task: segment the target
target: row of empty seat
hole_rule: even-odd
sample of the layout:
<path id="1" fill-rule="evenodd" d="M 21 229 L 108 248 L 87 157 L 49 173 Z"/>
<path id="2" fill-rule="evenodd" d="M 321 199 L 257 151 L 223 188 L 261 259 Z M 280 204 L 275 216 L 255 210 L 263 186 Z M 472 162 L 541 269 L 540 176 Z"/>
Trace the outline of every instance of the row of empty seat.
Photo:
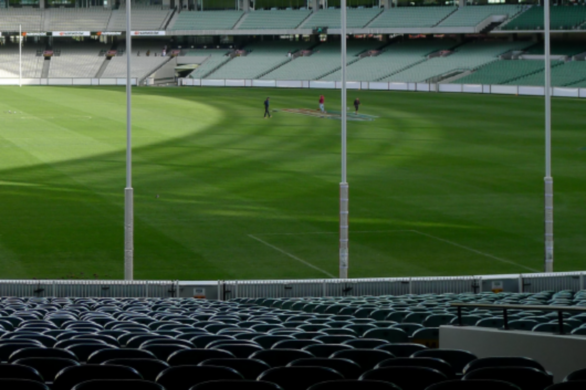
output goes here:
<path id="1" fill-rule="evenodd" d="M 386 319 L 393 313 L 453 313 L 452 302 L 507 303 L 586 306 L 586 292 L 545 292 L 534 294 L 434 294 L 398 296 L 279 299 L 240 299 L 224 302 L 191 299 L 129 298 L 0 298 L 0 386 L 22 390 L 68 390 L 126 389 L 165 390 L 247 389 L 294 390 L 374 389 L 403 390 L 573 390 L 586 379 L 586 368 L 569 374 L 561 385 L 553 385 L 552 375 L 538 362 L 524 357 L 498 357 L 480 358 L 465 350 L 432 349 L 418 343 L 397 343 L 382 337 L 370 338 L 372 330 L 388 331 L 397 322 Z M 534 309 L 515 313 L 533 315 Z M 463 309 L 472 313 L 481 311 Z"/>
<path id="2" fill-rule="evenodd" d="M 571 30 L 580 29 L 582 25 L 586 22 L 586 5 L 572 5 L 568 6 L 555 6 L 550 8 L 550 26 L 552 30 Z M 544 8 L 540 6 L 533 6 L 528 10 L 504 25 L 501 29 L 505 30 L 544 30 Z"/>

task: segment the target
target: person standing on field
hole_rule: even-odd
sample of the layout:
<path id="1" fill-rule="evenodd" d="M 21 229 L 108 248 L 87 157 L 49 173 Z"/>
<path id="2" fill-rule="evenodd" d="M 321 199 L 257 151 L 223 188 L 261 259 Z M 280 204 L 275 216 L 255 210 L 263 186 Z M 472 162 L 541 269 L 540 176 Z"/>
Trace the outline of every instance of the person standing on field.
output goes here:
<path id="1" fill-rule="evenodd" d="M 319 102 L 319 107 L 322 113 L 325 113 L 325 108 L 324 103 L 325 105 L 325 100 L 324 95 L 320 95 Z"/>
<path id="2" fill-rule="evenodd" d="M 271 115 L 269 111 L 269 107 L 270 103 L 269 101 L 269 97 L 268 96 L 264 102 L 265 111 L 264 114 L 264 118 L 268 117 L 271 118 Z"/>
<path id="3" fill-rule="evenodd" d="M 358 114 L 360 103 L 361 105 L 359 98 L 357 98 L 354 100 L 355 114 L 356 115 Z"/>

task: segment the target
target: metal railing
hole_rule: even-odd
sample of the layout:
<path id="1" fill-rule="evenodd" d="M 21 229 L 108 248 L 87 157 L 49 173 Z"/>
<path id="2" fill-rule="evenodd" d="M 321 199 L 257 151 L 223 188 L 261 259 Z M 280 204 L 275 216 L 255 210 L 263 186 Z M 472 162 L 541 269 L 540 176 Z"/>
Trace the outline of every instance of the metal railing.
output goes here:
<path id="1" fill-rule="evenodd" d="M 503 310 L 503 330 L 510 330 L 508 322 L 508 310 L 527 310 L 550 311 L 555 311 L 558 315 L 558 325 L 560 334 L 565 334 L 564 327 L 564 321 L 563 312 L 577 312 L 582 313 L 586 312 L 586 307 L 572 306 L 559 306 L 537 305 L 502 304 L 488 304 L 466 303 L 451 303 L 449 306 L 457 308 L 457 320 L 459 326 L 464 326 L 462 319 L 462 308 L 483 308 L 493 310 Z"/>
<path id="2" fill-rule="evenodd" d="M 422 294 L 436 293 L 475 294 L 489 292 L 535 293 L 547 290 L 552 291 L 560 291 L 564 290 L 577 291 L 585 289 L 586 272 L 563 272 L 561 273 L 549 273 L 436 277 L 367 278 L 353 279 L 247 280 L 211 281 L 138 281 L 110 280 L 0 280 L 0 296 L 59 297 L 72 296 L 83 297 L 203 297 L 222 300 L 237 298 L 281 298 L 367 296 Z"/>

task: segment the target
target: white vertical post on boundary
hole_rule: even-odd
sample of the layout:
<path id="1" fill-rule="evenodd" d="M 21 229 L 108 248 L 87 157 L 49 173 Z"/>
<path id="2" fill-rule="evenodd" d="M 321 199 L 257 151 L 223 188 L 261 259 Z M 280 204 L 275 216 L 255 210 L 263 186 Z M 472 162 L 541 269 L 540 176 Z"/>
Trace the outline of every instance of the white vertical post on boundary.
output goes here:
<path id="1" fill-rule="evenodd" d="M 125 280 L 133 280 L 134 241 L 133 199 L 132 176 L 132 142 L 131 102 L 131 95 L 132 91 L 131 78 L 131 57 L 132 53 L 131 38 L 131 0 L 126 0 L 126 45 L 127 67 L 126 88 L 127 122 L 127 139 L 126 162 L 126 177 L 125 200 L 125 228 L 124 245 L 125 249 L 124 256 L 124 276 Z"/>
<path id="2" fill-rule="evenodd" d="M 19 25 L 19 87 L 22 87 L 22 37 L 22 25 Z"/>
<path id="3" fill-rule="evenodd" d="M 344 279 L 348 279 L 349 257 L 349 187 L 347 181 L 347 102 L 346 79 L 346 0 L 341 0 L 341 33 L 340 37 L 341 41 L 341 135 L 341 175 L 340 192 L 339 243 L 339 278 Z"/>
<path id="4" fill-rule="evenodd" d="M 552 158 L 551 153 L 551 62 L 550 29 L 550 0 L 544 0 L 544 34 L 545 68 L 545 86 L 544 90 L 545 100 L 545 176 L 544 180 L 545 188 L 544 233 L 545 244 L 544 269 L 545 272 L 553 272 L 554 255 L 553 210 L 553 181 L 551 169 L 551 162 Z"/>

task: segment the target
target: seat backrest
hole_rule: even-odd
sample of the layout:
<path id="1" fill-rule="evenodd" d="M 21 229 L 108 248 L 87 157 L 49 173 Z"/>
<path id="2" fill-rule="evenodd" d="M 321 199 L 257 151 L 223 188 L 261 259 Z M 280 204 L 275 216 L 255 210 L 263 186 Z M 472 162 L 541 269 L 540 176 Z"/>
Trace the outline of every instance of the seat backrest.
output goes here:
<path id="1" fill-rule="evenodd" d="M 191 365 L 196 365 L 205 360 L 215 358 L 235 358 L 236 356 L 227 350 L 211 349 L 196 348 L 194 349 L 178 350 L 170 355 L 166 360 L 170 366 Z"/>
<path id="2" fill-rule="evenodd" d="M 114 359 L 131 358 L 156 359 L 155 355 L 152 352 L 145 350 L 130 348 L 126 348 L 122 349 L 106 349 L 98 350 L 94 352 L 88 357 L 87 362 L 89 364 L 100 364 L 108 360 Z"/>
<path id="3" fill-rule="evenodd" d="M 232 389 L 243 390 L 283 390 L 281 387 L 274 383 L 264 381 L 248 380 L 216 380 L 214 381 L 209 381 L 198 384 L 192 387 L 190 390 L 213 390 L 224 389 L 228 390 Z"/>
<path id="4" fill-rule="evenodd" d="M 472 371 L 476 369 L 488 367 L 530 367 L 546 372 L 543 366 L 538 362 L 530 358 L 524 357 L 488 357 L 484 358 L 481 358 L 474 360 L 469 363 L 464 367 L 463 372 L 465 374 Z"/>
<path id="5" fill-rule="evenodd" d="M 232 340 L 236 339 L 234 337 L 226 335 L 199 335 L 194 337 L 189 340 L 189 341 L 194 344 L 195 348 L 205 348 L 210 342 L 223 339 L 228 340 L 232 339 Z"/>
<path id="6" fill-rule="evenodd" d="M 435 369 L 424 367 L 402 366 L 393 366 L 373 369 L 364 373 L 359 379 L 364 380 L 379 380 L 392 383 L 404 390 L 424 390 L 428 387 L 439 382 L 446 381 L 448 377 Z"/>
<path id="7" fill-rule="evenodd" d="M 391 383 L 382 381 L 362 380 L 336 380 L 332 381 L 327 381 L 316 384 L 308 388 L 308 390 L 378 390 L 404 390 Z"/>
<path id="8" fill-rule="evenodd" d="M 187 351 L 191 349 L 185 345 L 175 344 L 150 344 L 148 345 L 144 345 L 139 348 L 142 350 L 149 351 L 155 355 L 158 359 L 166 361 L 170 356 L 176 352 L 181 351 Z"/>
<path id="9" fill-rule="evenodd" d="M 143 379 L 137 371 L 130 367 L 114 365 L 91 365 L 72 366 L 63 369 L 56 375 L 53 386 L 53 390 L 70 390 L 76 385 L 82 382 L 93 379 Z"/>
<path id="10" fill-rule="evenodd" d="M 80 365 L 77 360 L 63 358 L 45 357 L 30 357 L 16 360 L 12 364 L 31 367 L 37 370 L 43 378 L 45 382 L 53 382 L 58 372 L 67 367 L 76 366 Z"/>
<path id="11" fill-rule="evenodd" d="M 377 347 L 374 349 L 387 351 L 397 357 L 408 357 L 416 352 L 428 348 L 425 346 L 420 344 L 410 343 L 394 343 L 390 344 L 385 344 Z"/>
<path id="12" fill-rule="evenodd" d="M 20 359 L 33 357 L 37 358 L 41 358 L 45 357 L 50 358 L 60 358 L 78 360 L 77 356 L 73 352 L 62 349 L 52 348 L 30 347 L 18 350 L 12 353 L 9 358 L 9 362 L 13 362 Z"/>
<path id="13" fill-rule="evenodd" d="M 161 385 L 151 381 L 134 379 L 94 379 L 79 383 L 72 388 L 72 390 L 102 390 L 106 389 L 111 390 L 127 390 L 131 389 L 150 390 L 165 390 Z"/>
<path id="14" fill-rule="evenodd" d="M 169 367 L 158 375 L 156 382 L 161 385 L 167 390 L 187 390 L 196 385 L 207 381 L 218 380 L 240 380 L 244 379 L 242 375 L 237 372 L 233 369 L 227 367 L 209 366 L 205 366 L 183 365 L 184 366 Z"/>
<path id="15" fill-rule="evenodd" d="M 373 349 L 381 345 L 389 344 L 388 340 L 379 339 L 363 338 L 359 338 L 361 339 L 356 339 L 350 340 L 343 342 L 343 344 L 353 346 L 351 347 L 358 348 Z"/>
<path id="16" fill-rule="evenodd" d="M 252 339 L 255 342 L 265 349 L 269 349 L 273 347 L 273 345 L 280 341 L 289 340 L 295 340 L 295 338 L 291 336 L 285 335 L 265 335 L 261 336 L 258 336 Z"/>
<path id="17" fill-rule="evenodd" d="M 26 348 L 35 347 L 43 347 L 36 342 L 28 342 L 24 341 L 20 342 L 15 342 L 7 344 L 0 344 L 0 362 L 7 362 L 12 354 L 16 351 Z"/>
<path id="18" fill-rule="evenodd" d="M 339 358 L 348 359 L 358 364 L 364 372 L 373 368 L 379 363 L 384 360 L 394 357 L 391 353 L 386 351 L 373 349 L 354 349 L 352 350 L 346 350 L 338 351 L 334 353 L 329 357 L 334 358 Z"/>
<path id="19" fill-rule="evenodd" d="M 279 367 L 264 371 L 257 379 L 264 381 L 272 382 L 277 384 L 283 388 L 283 390 L 305 390 L 309 387 L 315 384 L 326 381 L 344 379 L 342 375 L 336 371 L 330 368 L 320 367 Z"/>
<path id="20" fill-rule="evenodd" d="M 449 380 L 432 385 L 425 390 L 429 390 L 501 390 L 520 390 L 520 388 L 508 382 L 496 380 Z"/>
<path id="21" fill-rule="evenodd" d="M 472 361 L 477 359 L 477 357 L 468 351 L 452 349 L 427 349 L 415 352 L 412 356 L 415 357 L 427 357 L 438 358 L 443 360 L 450 364 L 454 370 L 457 374 L 461 373 L 466 365 Z"/>
<path id="22" fill-rule="evenodd" d="M 86 362 L 90 355 L 96 352 L 96 351 L 112 349 L 116 349 L 118 348 L 110 345 L 100 344 L 89 344 L 82 343 L 84 344 L 77 344 L 68 346 L 66 349 L 76 355 L 80 362 Z"/>
<path id="23" fill-rule="evenodd" d="M 3 389 L 34 390 L 49 390 L 48 386 L 41 382 L 31 380 L 23 379 L 0 379 L 0 388 Z"/>
<path id="24" fill-rule="evenodd" d="M 302 340 L 294 339 L 291 340 L 283 340 L 279 341 L 272 345 L 271 349 L 302 349 L 307 346 L 312 345 L 319 345 L 324 343 L 318 340 L 310 339 Z"/>
<path id="25" fill-rule="evenodd" d="M 582 381 L 586 380 L 586 368 L 582 369 L 581 369 L 574 371 L 565 377 L 564 381 Z"/>
<path id="26" fill-rule="evenodd" d="M 198 364 L 201 366 L 216 366 L 232 368 L 239 373 L 246 379 L 254 380 L 263 372 L 271 368 L 268 364 L 258 359 L 236 358 L 217 358 L 213 359 L 207 359 Z"/>
<path id="27" fill-rule="evenodd" d="M 375 368 L 391 367 L 398 366 L 402 366 L 425 367 L 434 369 L 444 374 L 448 379 L 454 378 L 456 374 L 451 365 L 444 361 L 440 359 L 436 358 L 416 357 L 417 358 L 409 357 L 398 357 L 385 360 L 379 363 Z"/>
<path id="28" fill-rule="evenodd" d="M 549 374 L 534 368 L 524 367 L 488 367 L 484 368 L 481 368 L 471 371 L 464 375 L 463 379 L 492 379 L 505 381 L 513 384 L 524 390 L 543 390 L 547 387 L 553 384 L 553 378 Z"/>
<path id="29" fill-rule="evenodd" d="M 351 346 L 344 344 L 320 344 L 316 345 L 310 345 L 303 348 L 302 350 L 312 353 L 315 357 L 326 358 L 330 356 L 335 352 L 342 350 L 350 350 L 355 348 Z"/>
<path id="30" fill-rule="evenodd" d="M 357 379 L 362 373 L 361 367 L 356 363 L 348 359 L 330 358 L 319 358 L 304 358 L 295 360 L 286 365 L 289 367 L 301 367 L 305 366 L 324 367 L 333 369 L 341 374 L 346 379 Z"/>
<path id="31" fill-rule="evenodd" d="M 295 359 L 316 357 L 309 352 L 301 350 L 291 349 L 273 349 L 269 350 L 264 350 L 256 352 L 249 357 L 263 361 L 272 367 L 283 367 Z"/>
<path id="32" fill-rule="evenodd" d="M 407 332 L 401 329 L 395 328 L 378 328 L 372 329 L 364 333 L 363 337 L 365 338 L 382 339 L 387 341 L 390 343 L 405 343 L 409 341 L 409 337 Z"/>
<path id="33" fill-rule="evenodd" d="M 215 345 L 212 349 L 219 350 L 228 352 L 239 358 L 246 358 L 250 356 L 255 352 L 263 350 L 261 346 L 254 344 L 239 344 L 237 340 L 232 344 L 227 344 Z"/>
<path id="34" fill-rule="evenodd" d="M 38 371 L 32 367 L 27 366 L 19 364 L 8 364 L 2 363 L 0 366 L 0 378 L 5 379 L 23 379 L 37 381 L 43 383 L 44 379 Z"/>
<path id="35" fill-rule="evenodd" d="M 108 365 L 118 365 L 130 367 L 136 370 L 145 380 L 154 381 L 157 377 L 159 373 L 170 367 L 168 363 L 162 361 L 155 358 L 116 358 L 104 362 L 101 364 Z"/>

